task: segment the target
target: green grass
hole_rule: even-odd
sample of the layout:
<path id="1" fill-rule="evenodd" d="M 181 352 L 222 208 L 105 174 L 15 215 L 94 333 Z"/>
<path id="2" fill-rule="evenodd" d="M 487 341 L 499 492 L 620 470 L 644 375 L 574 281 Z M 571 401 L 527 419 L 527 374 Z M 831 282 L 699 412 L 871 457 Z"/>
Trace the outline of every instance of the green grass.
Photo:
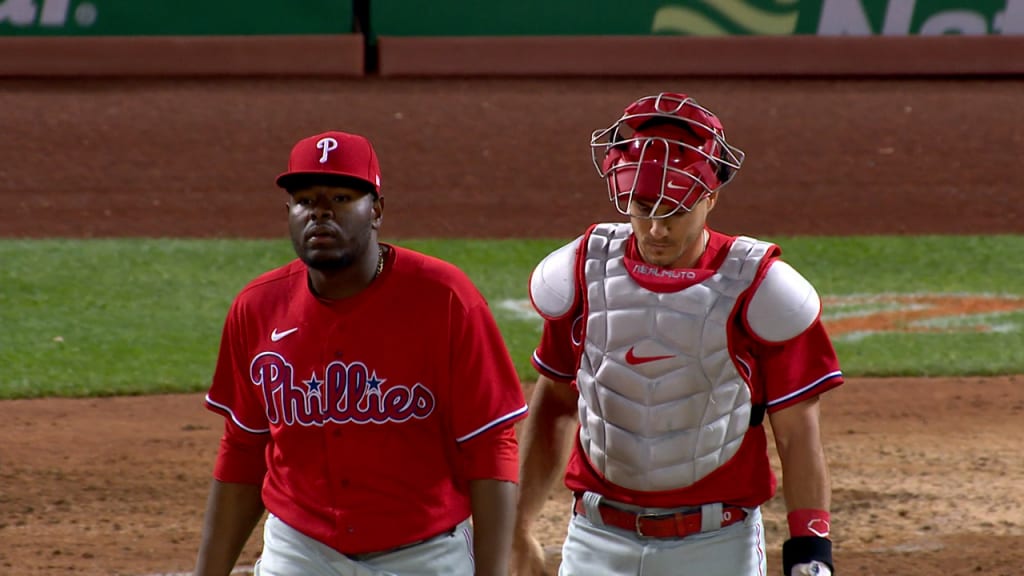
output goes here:
<path id="1" fill-rule="evenodd" d="M 223 318 L 233 296 L 253 277 L 294 257 L 286 240 L 137 240 L 2 240 L 0 248 L 0 397 L 73 396 L 199 391 L 206 389 L 214 364 Z M 1024 236 L 840 237 L 836 238 L 771 238 L 782 245 L 784 257 L 814 283 L 822 295 L 835 298 L 853 294 L 964 293 L 1023 297 Z M 1024 311 L 986 318 L 998 331 L 984 332 L 957 329 L 957 319 L 946 322 L 948 329 L 918 335 L 899 332 L 836 338 L 836 347 L 847 375 L 951 375 L 1024 373 Z M 416 240 L 397 243 L 450 260 L 466 271 L 490 301 L 521 376 L 535 378 L 528 359 L 540 333 L 540 322 L 507 306 L 524 302 L 530 269 L 545 254 L 565 241 L 548 239 L 523 241 Z"/>
<path id="2" fill-rule="evenodd" d="M 289 257 L 288 244 L 259 242 L 167 240 L 93 241 L 0 241 L 0 323 L 4 327 L 0 334 L 0 397 L 21 396 L 115 394 L 199 390 L 208 382 L 223 318 L 232 297 L 255 271 L 273 266 Z"/>
<path id="3" fill-rule="evenodd" d="M 807 237 L 783 237 L 766 239 L 777 243 L 783 248 L 783 257 L 814 283 L 821 294 L 837 294 L 891 292 L 974 292 L 1024 294 L 1020 281 L 1024 268 L 1024 260 L 1019 256 L 1024 248 L 1024 236 L 996 235 L 992 236 L 922 236 L 813 238 Z"/>

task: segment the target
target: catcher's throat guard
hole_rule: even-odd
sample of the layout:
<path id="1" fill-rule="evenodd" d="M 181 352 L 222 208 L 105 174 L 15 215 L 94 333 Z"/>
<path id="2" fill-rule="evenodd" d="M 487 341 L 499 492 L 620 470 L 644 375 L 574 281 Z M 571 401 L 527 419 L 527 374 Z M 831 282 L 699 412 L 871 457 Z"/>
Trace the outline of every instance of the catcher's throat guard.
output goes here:
<path id="1" fill-rule="evenodd" d="M 630 104 L 619 119 L 609 127 L 594 131 L 591 140 L 592 158 L 599 175 L 606 180 L 610 200 L 622 215 L 645 218 L 665 218 L 682 210 L 688 213 L 702 199 L 731 181 L 743 162 L 745 153 L 726 142 L 722 124 L 715 115 L 685 94 L 662 93 L 657 95 L 644 97 Z M 641 202 L 630 212 L 634 200 Z"/>

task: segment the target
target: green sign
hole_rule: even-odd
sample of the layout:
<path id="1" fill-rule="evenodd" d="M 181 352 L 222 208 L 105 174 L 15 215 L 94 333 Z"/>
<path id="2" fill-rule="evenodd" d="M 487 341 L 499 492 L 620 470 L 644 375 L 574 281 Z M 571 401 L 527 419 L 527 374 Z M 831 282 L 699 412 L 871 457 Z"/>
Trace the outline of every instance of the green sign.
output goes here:
<path id="1" fill-rule="evenodd" d="M 649 34 L 653 14 L 662 5 L 668 3 L 662 0 L 398 0 L 371 0 L 370 28 L 373 35 L 404 36 L 479 36 Z"/>
<path id="2" fill-rule="evenodd" d="M 351 33 L 353 29 L 353 15 L 352 0 L 0 0 L 0 36 L 105 36 L 214 35 L 307 34 Z"/>
<path id="3" fill-rule="evenodd" d="M 1005 34 L 1024 34 L 1024 0 L 515 0 L 493 1 L 471 0 L 371 0 L 371 30 L 374 35 L 411 36 L 586 35 L 649 35 L 654 34 L 708 36 L 747 35 L 881 35 L 893 36 L 959 34 L 972 35 Z"/>
<path id="4" fill-rule="evenodd" d="M 373 35 L 415 36 L 578 35 L 649 35 L 654 34 L 708 36 L 745 35 L 880 35 L 891 36 L 961 34 L 967 35 L 1024 34 L 1024 0 L 369 0 Z M 0 35 L 71 36 L 124 35 L 222 35 L 350 33 L 353 29 L 353 0 L 0 0 Z"/>

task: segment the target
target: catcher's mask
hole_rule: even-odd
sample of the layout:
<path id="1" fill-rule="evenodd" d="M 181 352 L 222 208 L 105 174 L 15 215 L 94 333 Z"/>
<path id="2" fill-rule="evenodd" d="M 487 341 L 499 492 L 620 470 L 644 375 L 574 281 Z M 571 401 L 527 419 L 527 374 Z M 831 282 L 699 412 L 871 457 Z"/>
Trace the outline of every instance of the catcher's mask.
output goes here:
<path id="1" fill-rule="evenodd" d="M 641 218 L 665 218 L 681 210 L 689 212 L 699 201 L 728 183 L 742 165 L 744 153 L 726 142 L 722 124 L 716 116 L 685 94 L 663 93 L 641 98 L 628 106 L 621 118 L 609 127 L 593 132 L 591 140 L 592 158 L 599 175 L 606 180 L 610 199 L 621 214 L 635 216 L 628 211 L 633 198 L 651 205 L 650 212 Z M 670 208 L 665 212 L 654 216 L 662 206 Z"/>

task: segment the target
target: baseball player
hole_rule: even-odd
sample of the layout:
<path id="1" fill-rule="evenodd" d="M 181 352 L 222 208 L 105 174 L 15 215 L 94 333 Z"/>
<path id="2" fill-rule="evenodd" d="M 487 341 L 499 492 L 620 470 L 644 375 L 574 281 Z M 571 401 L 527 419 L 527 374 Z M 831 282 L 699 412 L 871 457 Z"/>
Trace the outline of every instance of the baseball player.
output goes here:
<path id="1" fill-rule="evenodd" d="M 237 295 L 226 317 L 218 360 L 206 401 L 208 408 L 227 417 L 213 474 L 195 574 L 229 575 L 249 535 L 267 510 L 261 556 L 253 572 L 259 576 L 501 575 L 507 574 L 518 477 L 518 447 L 513 425 L 527 410 L 519 380 L 487 303 L 468 278 L 452 264 L 378 240 L 384 206 L 377 155 L 367 138 L 349 133 L 328 132 L 300 140 L 291 151 L 288 171 L 276 179 L 286 191 L 289 232 L 298 259 L 254 279 Z"/>
<path id="2" fill-rule="evenodd" d="M 727 142 L 719 118 L 685 94 L 664 93 L 635 100 L 614 124 L 592 135 L 594 165 L 607 183 L 610 200 L 630 223 L 600 223 L 544 258 L 533 271 L 529 286 L 533 305 L 546 321 L 532 360 L 539 376 L 524 429 L 519 509 L 513 552 L 518 575 L 543 574 L 543 552 L 529 530 L 567 457 L 564 481 L 575 497 L 563 549 L 560 575 L 763 576 L 766 572 L 764 532 L 759 507 L 776 493 L 776 481 L 770 466 L 764 420 L 769 418 L 781 460 L 790 536 L 782 547 L 785 576 L 830 575 L 833 567 L 829 528 L 829 479 L 819 431 L 819 395 L 843 383 L 838 361 L 820 318 L 820 299 L 809 282 L 781 258 L 778 246 L 744 236 L 728 236 L 706 226 L 723 186 L 732 180 L 743 162 L 744 153 Z"/>

